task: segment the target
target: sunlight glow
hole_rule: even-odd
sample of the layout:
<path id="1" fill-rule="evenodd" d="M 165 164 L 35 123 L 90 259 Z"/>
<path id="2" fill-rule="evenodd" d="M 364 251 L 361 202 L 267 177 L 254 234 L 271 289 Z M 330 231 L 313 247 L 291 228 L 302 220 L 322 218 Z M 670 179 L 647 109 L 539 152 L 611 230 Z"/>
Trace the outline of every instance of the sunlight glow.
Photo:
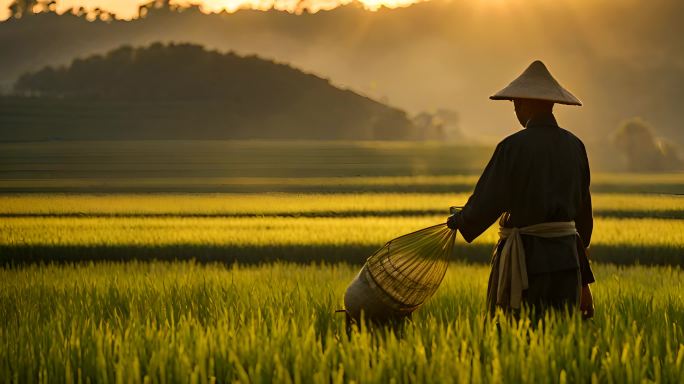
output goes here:
<path id="1" fill-rule="evenodd" d="M 215 13 L 226 12 L 231 13 L 244 9 L 267 11 L 271 9 L 299 14 L 307 12 L 312 13 L 325 10 L 329 10 L 349 4 L 357 4 L 367 10 L 376 11 L 382 8 L 395 8 L 406 7 L 416 3 L 430 0 L 170 0 L 169 4 L 182 7 L 193 6 L 199 6 L 201 11 L 205 13 Z M 139 14 L 139 7 L 144 4 L 149 3 L 149 0 L 57 0 L 54 8 L 59 14 L 82 7 L 89 12 L 93 12 L 96 8 L 113 14 L 116 18 L 128 20 L 137 18 Z M 13 0 L 0 0 L 0 20 L 5 20 L 10 16 L 9 7 Z M 47 7 L 41 3 L 33 8 L 35 12 L 45 11 Z"/>
<path id="2" fill-rule="evenodd" d="M 265 11 L 272 9 L 294 13 L 301 13 L 305 11 L 313 13 L 323 10 L 330 10 L 337 7 L 353 3 L 358 3 L 366 9 L 371 11 L 375 11 L 383 7 L 388 8 L 395 8 L 404 7 L 426 0 L 172 0 L 171 3 L 183 6 L 192 5 L 199 5 L 202 11 L 208 13 L 216 13 L 225 11 L 231 13 L 241 9 L 251 9 Z"/>

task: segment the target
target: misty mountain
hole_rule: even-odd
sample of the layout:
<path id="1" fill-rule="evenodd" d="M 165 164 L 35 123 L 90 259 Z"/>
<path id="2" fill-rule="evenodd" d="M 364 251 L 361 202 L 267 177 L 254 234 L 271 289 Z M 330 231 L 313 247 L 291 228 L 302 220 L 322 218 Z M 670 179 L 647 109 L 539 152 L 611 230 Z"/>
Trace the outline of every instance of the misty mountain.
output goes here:
<path id="1" fill-rule="evenodd" d="M 253 56 L 244 57 L 231 52 L 225 53 L 207 50 L 197 44 L 153 44 L 145 48 L 121 47 L 105 54 L 76 59 L 68 66 L 48 67 L 21 76 L 15 86 L 16 95 L 0 97 L 0 140 L 91 139 L 211 139 L 258 138 L 378 140 L 419 139 L 420 132 L 406 116 L 404 112 L 352 92 L 334 87 L 326 80 L 283 64 Z"/>
<path id="2" fill-rule="evenodd" d="M 368 12 L 353 4 L 329 11 L 299 15 L 275 11 L 251 11 L 206 15 L 194 7 L 181 12 L 162 8 L 151 10 L 145 18 L 129 21 L 89 22 L 82 17 L 47 13 L 9 20 L 0 25 L 0 70 L 0 79 L 7 91 L 22 73 L 50 64 L 66 64 L 74 57 L 104 52 L 123 44 L 139 45 L 159 41 L 195 42 L 216 49 L 260 56 L 286 62 L 358 92 L 415 114 L 445 108 L 458 111 L 461 126 L 470 135 L 498 138 L 517 129 L 511 106 L 505 102 L 491 102 L 486 97 L 507 84 L 535 59 L 543 59 L 557 79 L 585 102 L 582 108 L 558 107 L 557 112 L 561 125 L 588 139 L 604 140 L 613 133 L 624 119 L 639 116 L 651 123 L 660 135 L 683 142 L 681 103 L 684 98 L 684 36 L 684 2 L 677 0 L 653 0 L 646 4 L 637 0 L 581 0 L 569 2 L 554 2 L 542 0 L 510 1 L 434 0 L 401 9 Z"/>

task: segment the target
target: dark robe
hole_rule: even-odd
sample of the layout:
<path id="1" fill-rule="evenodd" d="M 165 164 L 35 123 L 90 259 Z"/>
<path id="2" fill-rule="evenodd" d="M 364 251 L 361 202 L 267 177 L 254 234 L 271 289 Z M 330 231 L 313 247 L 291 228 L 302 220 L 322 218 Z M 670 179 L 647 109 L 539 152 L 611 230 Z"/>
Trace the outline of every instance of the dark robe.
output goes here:
<path id="1" fill-rule="evenodd" d="M 559 127 L 551 113 L 530 120 L 524 129 L 508 137 L 498 144 L 492 157 L 480 178 L 472 195 L 456 219 L 458 228 L 465 240 L 471 242 L 500 218 L 504 227 L 522 227 L 547 222 L 575 221 L 579 236 L 548 238 L 522 235 L 530 287 L 523 295 L 528 304 L 545 303 L 555 306 L 556 302 L 564 303 L 579 299 L 579 282 L 585 285 L 594 282 L 594 277 L 588 262 L 585 250 L 590 244 L 593 225 L 591 198 L 589 189 L 590 173 L 586 150 L 581 140 L 568 131 Z M 499 244 L 492 262 L 493 270 L 498 266 L 498 255 L 503 244 Z M 559 281 L 558 287 L 554 287 L 553 281 Z"/>

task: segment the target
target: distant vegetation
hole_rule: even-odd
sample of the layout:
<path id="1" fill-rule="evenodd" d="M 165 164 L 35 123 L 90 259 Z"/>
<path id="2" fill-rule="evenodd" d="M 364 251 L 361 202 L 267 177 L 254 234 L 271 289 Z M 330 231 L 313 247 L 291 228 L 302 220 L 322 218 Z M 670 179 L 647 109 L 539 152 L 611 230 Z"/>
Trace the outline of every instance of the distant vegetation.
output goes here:
<path id="1" fill-rule="evenodd" d="M 197 139 L 252 138 L 342 139 L 386 140 L 423 138 L 420 130 L 409 120 L 404 112 L 349 91 L 334 87 L 327 80 L 282 64 L 256 57 L 210 51 L 193 44 L 155 44 L 140 48 L 124 46 L 107 53 L 74 60 L 69 66 L 44 68 L 39 71 L 22 75 L 14 86 L 16 95 L 0 99 L 0 138 L 6 140 L 67 139 Z"/>
<path id="2" fill-rule="evenodd" d="M 634 118 L 624 122 L 620 127 L 617 132 L 614 139 L 616 147 L 623 153 L 627 161 L 628 170 L 638 172 L 647 172 L 676 170 L 681 169 L 683 163 L 679 156 L 676 145 L 668 141 L 656 137 L 653 127 L 640 118 Z"/>
<path id="3" fill-rule="evenodd" d="M 23 16 L 41 13 L 56 13 L 57 5 L 57 1 L 53 0 L 15 0 L 9 5 L 10 17 L 17 19 L 23 18 Z M 72 7 L 68 12 L 79 17 L 83 17 L 91 21 L 97 20 L 106 21 L 116 20 L 116 15 L 98 7 L 90 9 L 81 6 L 79 7 Z M 139 6 L 138 11 L 138 17 L 145 17 L 151 9 L 167 8 L 174 11 L 182 9 L 192 8 L 199 9 L 200 5 L 189 4 L 182 7 L 176 4 L 172 4 L 170 0 L 152 0 Z"/>

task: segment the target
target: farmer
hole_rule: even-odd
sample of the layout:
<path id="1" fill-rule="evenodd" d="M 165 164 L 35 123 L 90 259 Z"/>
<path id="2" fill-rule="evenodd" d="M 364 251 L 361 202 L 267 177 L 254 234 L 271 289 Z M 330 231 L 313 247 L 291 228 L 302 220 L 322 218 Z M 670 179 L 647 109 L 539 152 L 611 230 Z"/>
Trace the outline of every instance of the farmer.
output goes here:
<path id="1" fill-rule="evenodd" d="M 538 315 L 550 308 L 574 310 L 578 305 L 584 317 L 593 317 L 593 301 L 589 285 L 595 280 L 586 255 L 586 249 L 589 245 L 593 226 L 589 166 L 585 148 L 581 140 L 567 130 L 560 128 L 552 112 L 554 103 L 580 106 L 581 102 L 555 80 L 541 61 L 535 61 L 513 82 L 490 98 L 494 100 L 513 100 L 517 118 L 524 129 L 506 138 L 498 144 L 492 157 L 463 209 L 448 218 L 447 225 L 459 231 L 467 242 L 471 242 L 499 219 L 499 240 L 492 259 L 487 296 L 487 309 L 492 315 L 498 306 L 508 313 L 518 314 L 523 302 Z"/>

